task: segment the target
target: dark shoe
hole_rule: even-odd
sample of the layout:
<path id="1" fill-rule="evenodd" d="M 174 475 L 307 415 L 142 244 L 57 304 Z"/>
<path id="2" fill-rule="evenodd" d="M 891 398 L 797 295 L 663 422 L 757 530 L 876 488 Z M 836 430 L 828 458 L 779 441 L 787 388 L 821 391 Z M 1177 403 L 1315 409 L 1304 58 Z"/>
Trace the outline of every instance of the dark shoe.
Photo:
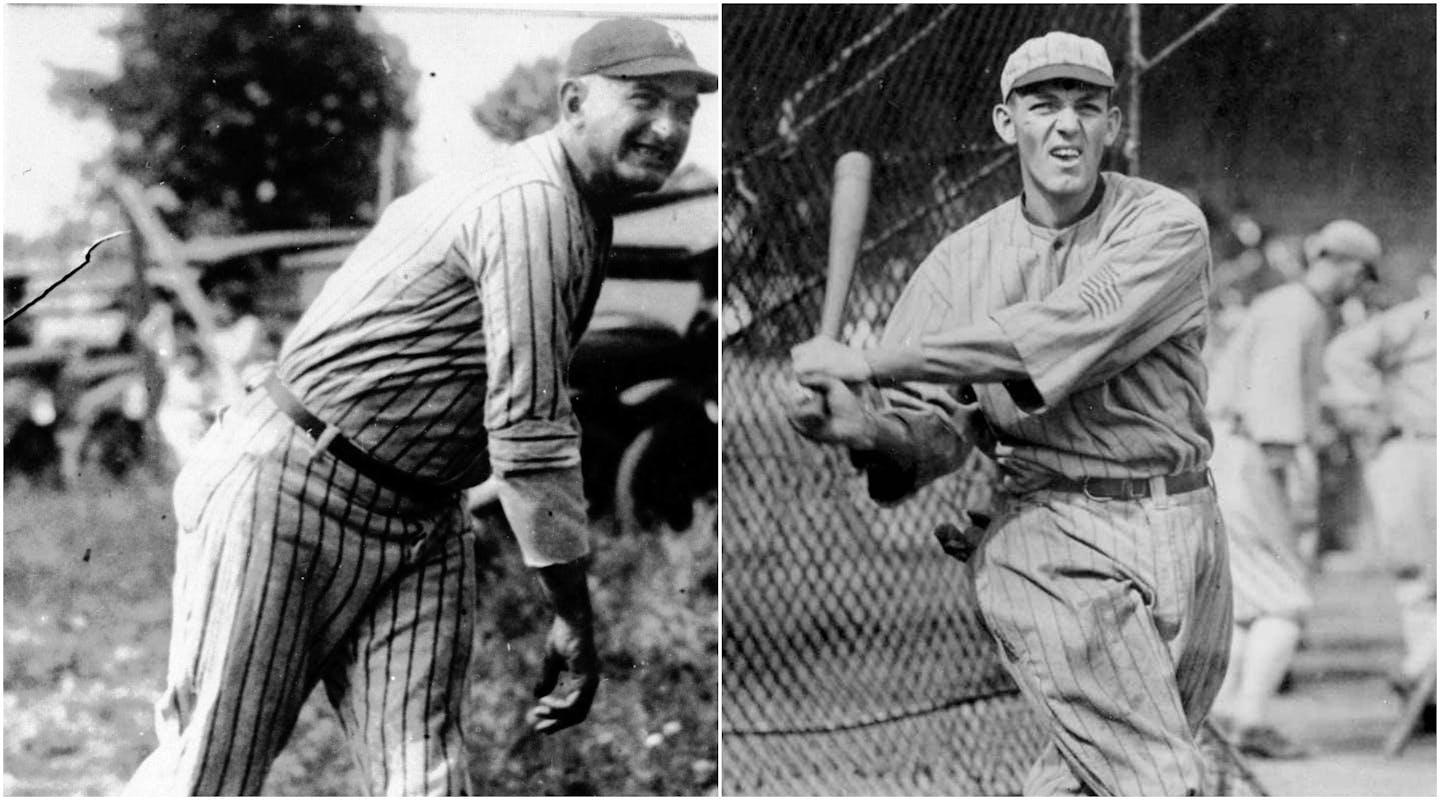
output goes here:
<path id="1" fill-rule="evenodd" d="M 1310 755 L 1309 750 L 1292 741 L 1273 727 L 1263 725 L 1250 727 L 1239 730 L 1235 738 L 1236 745 L 1242 754 L 1255 758 L 1274 760 L 1283 760 L 1304 758 Z"/>

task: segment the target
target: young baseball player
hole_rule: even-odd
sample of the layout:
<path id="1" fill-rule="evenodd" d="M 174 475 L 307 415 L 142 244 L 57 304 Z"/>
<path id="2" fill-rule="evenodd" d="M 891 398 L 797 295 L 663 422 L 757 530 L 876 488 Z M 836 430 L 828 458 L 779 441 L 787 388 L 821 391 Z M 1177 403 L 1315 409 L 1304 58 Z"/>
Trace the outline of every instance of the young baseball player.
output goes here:
<path id="1" fill-rule="evenodd" d="M 552 130 L 519 143 L 471 173 L 432 181 L 394 203 L 328 283 L 285 341 L 274 371 L 221 416 L 177 479 L 175 495 L 179 537 L 168 686 L 157 706 L 159 746 L 133 778 L 130 791 L 151 794 L 257 794 L 311 689 L 322 681 L 349 738 L 369 792 L 396 795 L 459 795 L 469 789 L 462 705 L 467 693 L 476 587 L 474 535 L 459 493 L 491 476 L 526 563 L 535 569 L 555 611 L 531 723 L 540 732 L 557 731 L 585 719 L 599 680 L 585 562 L 588 548 L 577 429 L 566 388 L 566 365 L 595 305 L 610 242 L 610 209 L 617 200 L 660 187 L 685 152 L 699 94 L 716 90 L 717 76 L 699 67 L 680 34 L 650 20 L 626 19 L 599 22 L 574 43 L 559 92 L 560 120 Z"/>
<path id="2" fill-rule="evenodd" d="M 971 445 L 995 459 L 1003 476 L 1001 505 L 969 564 L 982 616 L 1007 668 L 1050 729 L 1051 743 L 1024 781 L 1024 794 L 1180 795 L 1201 793 L 1205 763 L 1194 739 L 1226 668 L 1231 601 L 1223 530 L 1206 468 L 1212 437 L 1204 413 L 1205 372 L 1201 362 L 1210 274 L 1207 227 L 1200 210 L 1180 194 L 1153 183 L 1100 170 L 1102 155 L 1120 134 L 1121 114 L 1110 98 L 1115 77 L 1099 42 L 1056 31 L 1022 43 L 1005 63 L 992 122 L 1001 139 L 1017 148 L 1023 192 L 943 240 L 917 269 L 887 322 L 881 348 L 862 351 L 819 339 L 795 347 L 792 360 L 800 381 L 824 394 L 823 410 L 792 414 L 792 424 L 812 439 L 848 446 L 879 501 L 896 500 L 959 465 Z M 864 405 L 846 381 L 890 383 L 882 409 Z"/>
<path id="3" fill-rule="evenodd" d="M 1293 660 L 1306 614 L 1313 605 L 1308 564 L 1299 547 L 1301 519 L 1290 492 L 1303 458 L 1321 429 L 1320 400 L 1323 376 L 1321 357 L 1340 304 L 1358 289 L 1380 255 L 1380 243 L 1373 233 L 1353 221 L 1332 221 L 1305 241 L 1307 268 L 1301 279 L 1258 295 L 1219 358 L 1212 383 L 1210 406 L 1216 421 L 1215 455 L 1211 462 L 1227 531 L 1235 602 L 1235 621 L 1229 670 L 1216 703 L 1216 716 L 1245 754 L 1263 758 L 1296 758 L 1307 751 L 1267 722 L 1265 711 Z"/>
<path id="4" fill-rule="evenodd" d="M 1324 364 L 1330 399 L 1343 426 L 1367 441 L 1365 477 L 1384 553 L 1396 580 L 1395 594 L 1401 613 L 1403 655 L 1391 683 L 1404 695 L 1413 690 L 1427 670 L 1435 670 L 1436 638 L 1436 355 L 1435 284 L 1433 271 L 1423 277 L 1419 296 L 1338 334 L 1325 349 Z"/>

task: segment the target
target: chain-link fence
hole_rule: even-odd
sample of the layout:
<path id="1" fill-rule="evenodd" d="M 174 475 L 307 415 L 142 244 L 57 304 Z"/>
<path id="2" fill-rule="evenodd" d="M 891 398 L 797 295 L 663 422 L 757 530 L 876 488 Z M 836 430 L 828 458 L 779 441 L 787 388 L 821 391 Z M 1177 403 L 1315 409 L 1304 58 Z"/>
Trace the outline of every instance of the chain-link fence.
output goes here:
<path id="1" fill-rule="evenodd" d="M 985 505 L 990 473 L 981 459 L 894 509 L 880 509 L 866 497 L 863 482 L 837 449 L 817 447 L 796 436 L 783 419 L 787 348 L 811 335 L 819 317 L 832 165 L 842 152 L 861 149 L 876 159 L 869 223 L 841 338 L 854 344 L 873 343 L 912 269 L 942 237 L 1012 195 L 1017 184 L 1011 153 L 994 135 L 990 120 L 1004 58 L 1021 40 L 1059 27 L 1104 42 L 1120 70 L 1121 103 L 1126 103 L 1125 57 L 1130 29 L 1126 6 L 743 6 L 727 6 L 724 13 L 724 478 L 723 789 L 728 794 L 1014 794 L 1047 734 L 992 655 L 962 566 L 944 555 L 929 532 L 937 523 Z M 1215 792 L 1254 793 L 1246 772 L 1220 741 L 1206 740 L 1217 766 Z"/>

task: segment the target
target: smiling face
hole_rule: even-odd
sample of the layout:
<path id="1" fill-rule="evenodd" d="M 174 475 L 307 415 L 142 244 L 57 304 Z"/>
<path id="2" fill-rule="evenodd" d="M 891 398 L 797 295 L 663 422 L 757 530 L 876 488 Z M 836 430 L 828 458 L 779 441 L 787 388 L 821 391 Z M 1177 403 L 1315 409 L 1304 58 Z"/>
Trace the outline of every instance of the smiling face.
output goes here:
<path id="1" fill-rule="evenodd" d="M 1006 102 L 994 107 L 993 119 L 996 130 L 1004 142 L 1017 146 L 1028 209 L 1049 225 L 1068 224 L 1070 216 L 1078 213 L 1089 199 L 1097 182 L 1105 149 L 1114 144 L 1120 132 L 1120 110 L 1111 104 L 1108 89 L 1072 80 L 1056 80 L 1015 88 Z"/>
<path id="2" fill-rule="evenodd" d="M 688 143 L 693 118 L 699 104 L 695 79 L 681 75 L 657 75 L 627 80 L 591 75 L 566 81 L 561 90 L 562 113 L 575 138 L 579 153 L 572 153 L 589 189 L 605 197 L 618 198 L 658 189 L 678 165 Z"/>

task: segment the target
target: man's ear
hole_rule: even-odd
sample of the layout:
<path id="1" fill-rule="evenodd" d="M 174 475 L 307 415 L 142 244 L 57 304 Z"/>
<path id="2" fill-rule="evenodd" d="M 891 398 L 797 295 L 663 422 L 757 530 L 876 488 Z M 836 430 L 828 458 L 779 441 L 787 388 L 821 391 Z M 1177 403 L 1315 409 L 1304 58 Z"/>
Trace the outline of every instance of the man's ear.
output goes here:
<path id="1" fill-rule="evenodd" d="M 572 77 L 563 80 L 559 88 L 560 115 L 562 120 L 573 122 L 577 120 L 580 115 L 581 109 L 588 94 L 589 87 L 582 78 Z"/>
<path id="2" fill-rule="evenodd" d="M 1013 113 L 1007 103 L 1002 102 L 994 107 L 992 114 L 992 121 L 996 132 L 1005 144 L 1010 145 L 1016 144 L 1017 138 Z"/>
<path id="3" fill-rule="evenodd" d="M 1122 128 L 1123 116 L 1121 110 L 1118 106 L 1112 104 L 1107 111 L 1107 128 L 1104 141 L 1106 147 L 1113 146 L 1117 140 L 1121 132 Z"/>

